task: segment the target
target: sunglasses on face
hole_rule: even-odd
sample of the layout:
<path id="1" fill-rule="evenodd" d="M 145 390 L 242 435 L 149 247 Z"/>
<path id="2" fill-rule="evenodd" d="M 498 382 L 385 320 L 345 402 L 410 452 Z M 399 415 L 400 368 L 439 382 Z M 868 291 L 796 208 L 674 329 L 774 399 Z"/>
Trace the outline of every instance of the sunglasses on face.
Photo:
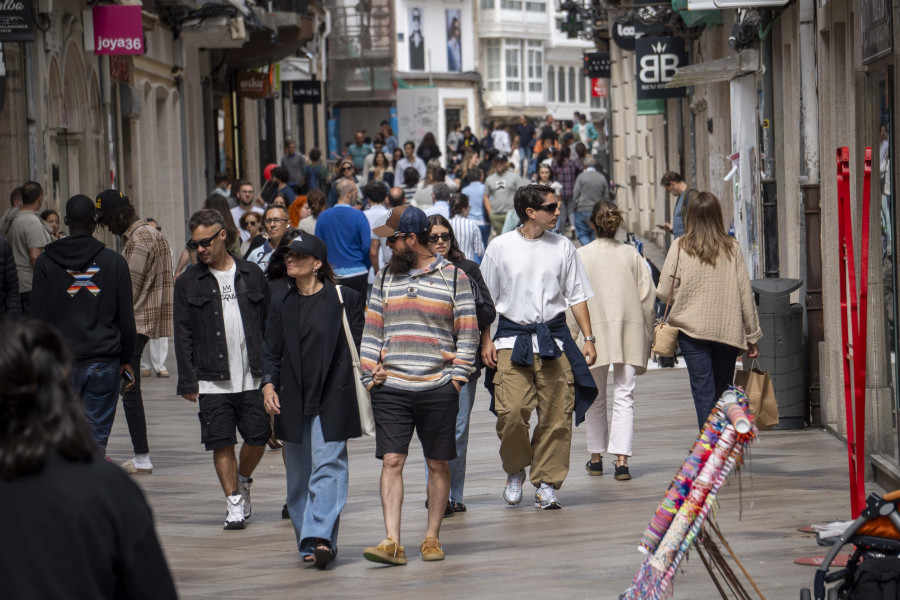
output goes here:
<path id="1" fill-rule="evenodd" d="M 249 227 L 257 226 L 259 225 L 259 221 L 254 221 L 247 221 L 246 224 Z"/>
<path id="2" fill-rule="evenodd" d="M 543 205 L 536 207 L 536 210 L 539 210 L 550 213 L 554 213 L 558 207 L 558 203 L 554 202 L 549 204 Z"/>
<path id="3" fill-rule="evenodd" d="M 264 220 L 267 225 L 274 225 L 283 222 L 288 222 L 288 219 L 280 218 L 268 218 Z"/>
<path id="4" fill-rule="evenodd" d="M 386 239 L 387 243 L 393 244 L 400 238 L 405 237 L 408 235 L 406 233 L 396 232 L 392 235 L 387 237 Z"/>
<path id="5" fill-rule="evenodd" d="M 208 248 L 212 245 L 213 242 L 225 228 L 218 230 L 214 235 L 204 239 L 198 240 L 189 240 L 186 244 L 187 248 L 191 250 L 197 250 L 199 247 Z"/>
<path id="6" fill-rule="evenodd" d="M 340 169 L 344 171 L 348 170 L 352 170 L 355 168 L 352 166 L 346 165 L 348 166 L 344 166 Z"/>
<path id="7" fill-rule="evenodd" d="M 451 233 L 445 233 L 429 235 L 428 238 L 428 243 L 435 243 L 439 240 L 446 242 L 450 242 L 452 238 Z"/>

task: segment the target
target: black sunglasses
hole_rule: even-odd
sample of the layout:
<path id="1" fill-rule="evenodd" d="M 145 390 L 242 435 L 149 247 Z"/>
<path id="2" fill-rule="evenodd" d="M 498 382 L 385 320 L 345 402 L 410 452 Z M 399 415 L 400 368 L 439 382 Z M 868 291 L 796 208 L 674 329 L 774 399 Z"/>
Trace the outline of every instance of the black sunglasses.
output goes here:
<path id="1" fill-rule="evenodd" d="M 354 166 L 346 165 L 342 167 L 341 166 L 341 170 L 352 170 L 355 168 Z"/>
<path id="2" fill-rule="evenodd" d="M 433 234 L 428 236 L 428 243 L 435 243 L 439 240 L 446 242 L 450 242 L 453 236 L 449 233 L 445 232 L 440 234 Z"/>
<path id="3" fill-rule="evenodd" d="M 186 243 L 186 247 L 191 250 L 197 250 L 199 247 L 208 248 L 212 245 L 213 242 L 225 228 L 218 230 L 214 235 L 204 239 L 198 240 L 190 240 Z"/>
<path id="4" fill-rule="evenodd" d="M 409 234 L 399 232 L 395 232 L 393 235 L 386 237 L 387 244 L 388 243 L 392 243 L 396 242 L 399 238 L 405 237 Z"/>
<path id="5" fill-rule="evenodd" d="M 542 205 L 538 207 L 535 207 L 535 210 L 539 210 L 544 211 L 550 213 L 554 213 L 558 207 L 558 203 L 554 202 L 546 205 Z"/>

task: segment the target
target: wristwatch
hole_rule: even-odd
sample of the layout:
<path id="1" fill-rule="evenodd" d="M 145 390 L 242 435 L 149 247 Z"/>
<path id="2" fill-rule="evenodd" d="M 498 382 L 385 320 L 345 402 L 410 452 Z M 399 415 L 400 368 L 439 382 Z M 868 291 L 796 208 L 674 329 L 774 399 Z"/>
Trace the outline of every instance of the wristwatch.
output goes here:
<path id="1" fill-rule="evenodd" d="M 597 339 L 593 336 L 588 336 L 584 337 L 584 339 L 585 342 L 595 342 L 596 340 Z"/>

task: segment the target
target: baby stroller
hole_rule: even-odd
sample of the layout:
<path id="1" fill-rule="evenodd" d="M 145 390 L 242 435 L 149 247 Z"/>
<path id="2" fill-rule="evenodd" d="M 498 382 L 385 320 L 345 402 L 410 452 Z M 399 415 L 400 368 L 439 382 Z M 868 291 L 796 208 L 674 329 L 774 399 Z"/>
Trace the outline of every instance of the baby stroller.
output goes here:
<path id="1" fill-rule="evenodd" d="M 883 495 L 873 493 L 868 496 L 865 507 L 858 518 L 851 523 L 834 541 L 822 564 L 815 573 L 813 596 L 808 588 L 801 590 L 800 600 L 865 600 L 900 599 L 900 514 L 896 503 L 900 500 L 900 490 Z M 830 572 L 831 564 L 845 544 L 851 544 L 856 547 L 846 567 Z M 826 591 L 826 584 L 840 582 Z"/>

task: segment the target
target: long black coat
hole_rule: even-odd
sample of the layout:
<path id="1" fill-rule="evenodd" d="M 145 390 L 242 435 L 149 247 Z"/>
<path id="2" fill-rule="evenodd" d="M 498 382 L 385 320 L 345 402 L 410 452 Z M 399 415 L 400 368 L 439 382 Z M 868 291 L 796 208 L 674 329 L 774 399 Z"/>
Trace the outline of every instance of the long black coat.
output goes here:
<path id="1" fill-rule="evenodd" d="M 0 237 L 0 319 L 16 319 L 22 317 L 22 310 L 18 288 L 18 280 L 15 262 L 11 247 L 5 238 Z"/>
<path id="2" fill-rule="evenodd" d="M 298 292 L 294 286 L 275 295 L 271 300 L 263 348 L 263 384 L 272 383 L 280 399 L 280 414 L 274 417 L 274 430 L 277 438 L 294 443 L 302 443 L 303 400 L 303 377 L 323 377 L 323 383 L 319 412 L 324 439 L 328 441 L 339 441 L 362 436 L 355 389 L 353 366 L 342 323 L 342 311 L 335 285 L 326 281 L 327 307 L 327 341 L 322 349 L 329 367 L 325 373 L 311 373 L 303 369 L 299 347 Z M 343 285 L 341 289 L 354 344 L 359 351 L 364 325 L 364 297 Z"/>

